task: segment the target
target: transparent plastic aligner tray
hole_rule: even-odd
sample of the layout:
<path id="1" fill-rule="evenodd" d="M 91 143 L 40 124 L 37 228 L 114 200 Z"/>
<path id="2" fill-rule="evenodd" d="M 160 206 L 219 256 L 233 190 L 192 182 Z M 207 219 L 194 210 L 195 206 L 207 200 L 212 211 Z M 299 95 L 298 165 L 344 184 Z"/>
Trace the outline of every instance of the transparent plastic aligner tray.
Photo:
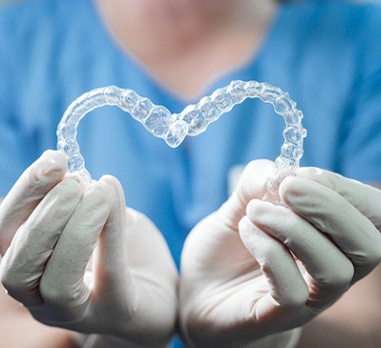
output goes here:
<path id="1" fill-rule="evenodd" d="M 76 140 L 77 128 L 80 120 L 88 113 L 96 108 L 106 105 L 114 105 L 127 112 L 150 132 L 157 137 L 163 138 L 170 147 L 178 147 L 187 135 L 194 136 L 204 132 L 210 123 L 217 121 L 222 114 L 228 112 L 236 105 L 241 103 L 248 98 L 259 98 L 264 102 L 272 104 L 276 113 L 283 116 L 286 126 L 283 132 L 284 142 L 281 148 L 279 157 L 275 160 L 276 170 L 268 179 L 267 192 L 264 198 L 275 203 L 279 203 L 278 192 L 279 184 L 285 176 L 292 175 L 299 166 L 300 160 L 303 154 L 303 140 L 307 134 L 302 125 L 303 113 L 296 108 L 296 103 L 284 92 L 279 88 L 270 84 L 253 81 L 246 82 L 237 80 L 231 82 L 228 86 L 218 89 L 209 96 L 203 97 L 197 104 L 189 105 L 180 114 L 172 114 L 167 108 L 153 104 L 148 98 L 139 96 L 136 92 L 130 89 L 123 89 L 113 86 L 96 89 L 82 95 L 71 104 L 65 112 L 57 128 L 57 135 L 58 139 L 57 148 L 66 154 L 68 161 L 68 174 L 85 186 L 91 183 L 91 177 L 84 164 L 84 160 L 80 153 L 79 146 Z"/>

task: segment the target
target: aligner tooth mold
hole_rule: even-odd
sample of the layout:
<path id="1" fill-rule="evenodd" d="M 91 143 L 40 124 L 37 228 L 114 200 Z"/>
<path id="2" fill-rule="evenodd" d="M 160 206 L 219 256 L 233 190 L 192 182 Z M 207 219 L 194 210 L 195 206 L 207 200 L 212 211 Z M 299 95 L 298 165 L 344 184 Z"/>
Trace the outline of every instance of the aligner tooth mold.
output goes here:
<path id="1" fill-rule="evenodd" d="M 253 80 L 247 81 L 236 80 L 231 82 L 228 86 L 216 90 L 209 96 L 204 97 L 196 104 L 187 106 L 180 114 L 172 114 L 167 108 L 153 104 L 148 98 L 139 96 L 136 92 L 130 89 L 123 89 L 113 86 L 95 89 L 80 96 L 66 110 L 57 128 L 57 148 L 66 154 L 68 161 L 68 174 L 83 185 L 88 185 L 92 182 L 90 174 L 86 169 L 76 140 L 77 128 L 80 120 L 88 113 L 97 108 L 107 105 L 117 106 L 138 121 L 151 133 L 155 136 L 164 139 L 169 146 L 174 148 L 180 145 L 186 136 L 195 136 L 205 131 L 210 123 L 217 121 L 222 114 L 228 112 L 236 105 L 241 103 L 248 98 L 258 98 L 267 103 L 271 103 L 276 113 L 283 116 L 286 126 L 283 132 L 284 143 L 281 147 L 280 155 L 275 161 L 276 169 L 268 179 L 267 186 L 267 192 L 264 198 L 276 204 L 281 204 L 278 194 L 278 188 L 284 177 L 294 174 L 299 165 L 300 160 L 303 154 L 303 139 L 308 135 L 302 124 L 303 113 L 296 108 L 296 104 L 287 93 L 283 92 L 280 88 L 267 83 L 261 83 Z"/>

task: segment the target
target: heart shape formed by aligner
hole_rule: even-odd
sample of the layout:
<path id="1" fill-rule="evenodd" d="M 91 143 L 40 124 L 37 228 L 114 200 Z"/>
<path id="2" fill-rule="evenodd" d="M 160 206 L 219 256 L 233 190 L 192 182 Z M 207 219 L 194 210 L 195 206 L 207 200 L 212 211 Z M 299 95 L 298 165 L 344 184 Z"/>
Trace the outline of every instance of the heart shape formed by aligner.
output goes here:
<path id="1" fill-rule="evenodd" d="M 231 82 L 228 86 L 218 89 L 209 96 L 203 97 L 197 104 L 189 105 L 180 114 L 172 114 L 167 108 L 153 104 L 148 98 L 141 97 L 134 91 L 130 89 L 123 89 L 113 86 L 95 89 L 80 96 L 66 110 L 57 128 L 57 135 L 58 139 L 57 148 L 66 153 L 68 160 L 68 172 L 84 185 L 91 183 L 91 177 L 84 165 L 84 160 L 80 153 L 78 144 L 76 140 L 77 128 L 80 120 L 88 113 L 96 108 L 106 105 L 114 105 L 129 113 L 132 117 L 142 123 L 147 130 L 157 137 L 163 138 L 170 147 L 178 147 L 187 135 L 194 136 L 205 131 L 210 123 L 218 120 L 221 115 L 231 110 L 236 104 L 240 104 L 247 98 L 259 98 L 264 102 L 272 104 L 275 112 L 284 117 L 286 127 L 283 132 L 284 142 L 281 148 L 281 155 L 275 160 L 277 172 L 273 179 L 269 181 L 269 191 L 277 190 L 281 179 L 293 172 L 299 167 L 299 162 L 303 154 L 303 140 L 307 134 L 301 123 L 304 114 L 296 108 L 296 103 L 290 99 L 289 95 L 277 87 L 267 83 L 261 83 L 253 80 L 248 82 L 236 80 Z"/>

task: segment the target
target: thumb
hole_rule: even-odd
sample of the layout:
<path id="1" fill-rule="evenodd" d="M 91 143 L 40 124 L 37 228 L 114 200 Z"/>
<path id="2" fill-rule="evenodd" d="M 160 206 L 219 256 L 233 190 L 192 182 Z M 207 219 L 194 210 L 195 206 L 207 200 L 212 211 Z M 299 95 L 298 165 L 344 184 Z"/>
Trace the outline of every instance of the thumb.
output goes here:
<path id="1" fill-rule="evenodd" d="M 109 187 L 113 201 L 111 211 L 107 221 L 99 238 L 99 244 L 96 251 L 97 253 L 94 262 L 94 268 L 95 276 L 94 280 L 95 284 L 94 288 L 98 296 L 113 296 L 116 298 L 129 298 L 129 303 L 134 303 L 138 300 L 135 298 L 136 292 L 132 284 L 127 257 L 127 236 L 125 232 L 126 220 L 127 220 L 126 213 L 125 198 L 122 186 L 118 180 L 112 176 L 106 175 L 99 180 Z"/>
<path id="2" fill-rule="evenodd" d="M 16 231 L 26 220 L 41 200 L 56 184 L 62 180 L 65 174 L 67 164 L 65 155 L 57 151 L 48 150 L 26 170 L 20 177 L 0 205 L 0 254 L 4 254 L 8 247 Z"/>
<path id="3" fill-rule="evenodd" d="M 265 194 L 267 181 L 270 176 L 275 170 L 275 166 L 274 162 L 267 160 L 253 160 L 245 168 L 239 180 L 236 188 L 230 197 L 222 206 L 219 211 L 222 217 L 228 225 L 232 225 L 231 228 L 238 229 L 238 223 L 242 217 L 246 215 L 246 207 L 252 199 L 261 199 Z"/>

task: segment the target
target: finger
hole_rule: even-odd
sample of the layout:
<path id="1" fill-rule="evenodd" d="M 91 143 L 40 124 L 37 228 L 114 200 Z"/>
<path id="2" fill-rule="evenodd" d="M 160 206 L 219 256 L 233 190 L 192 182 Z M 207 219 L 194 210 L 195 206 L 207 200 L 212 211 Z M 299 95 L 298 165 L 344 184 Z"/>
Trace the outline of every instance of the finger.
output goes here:
<path id="1" fill-rule="evenodd" d="M 308 298 L 308 288 L 292 255 L 283 243 L 280 242 L 256 226 L 246 216 L 239 222 L 239 230 L 241 238 L 246 247 L 260 265 L 269 285 L 269 291 L 270 297 L 265 296 L 257 306 L 257 310 L 265 312 L 266 309 L 276 306 L 283 306 L 290 307 L 301 306 L 305 304 Z"/>
<path id="2" fill-rule="evenodd" d="M 111 209 L 111 196 L 108 187 L 104 184 L 95 182 L 85 191 L 79 203 L 59 238 L 55 246 L 54 251 L 50 258 L 40 282 L 40 289 L 41 295 L 45 302 L 52 306 L 66 309 L 59 312 L 62 317 L 55 317 L 54 321 L 73 321 L 82 317 L 88 304 L 90 289 L 85 285 L 84 278 L 86 267 L 97 243 L 98 237 L 105 224 Z"/>
<path id="3" fill-rule="evenodd" d="M 24 172 L 4 199 L 0 207 L 0 253 L 4 254 L 17 230 L 26 220 L 43 197 L 59 182 L 63 179 L 66 169 L 66 157 L 62 152 L 48 150 Z"/>
<path id="4" fill-rule="evenodd" d="M 321 310 L 334 301 L 347 289 L 352 279 L 354 271 L 352 263 L 337 247 L 327 236 L 323 234 L 307 221 L 301 217 L 284 207 L 276 206 L 270 203 L 257 200 L 252 200 L 247 207 L 247 215 L 250 220 L 258 228 L 279 241 L 283 244 L 302 262 L 310 277 L 306 277 L 310 292 L 309 301 L 309 305 L 316 310 Z"/>
<path id="5" fill-rule="evenodd" d="M 175 283 L 177 276 L 175 267 L 163 237 L 151 221 L 142 214 L 130 209 L 126 209 L 124 193 L 121 185 L 117 179 L 111 176 L 103 176 L 100 181 L 109 187 L 112 199 L 112 207 L 109 217 L 101 233 L 94 258 L 95 281 L 91 304 L 89 311 L 93 320 L 101 316 L 112 308 L 113 314 L 125 319 L 119 323 L 104 323 L 110 332 L 116 334 L 125 333 L 127 329 L 132 338 L 140 341 L 147 332 L 140 327 L 141 319 L 147 325 L 156 329 L 150 334 L 155 335 L 165 327 L 174 325 L 173 320 L 177 306 Z M 156 313 L 163 318 L 158 326 Z"/>
<path id="6" fill-rule="evenodd" d="M 275 168 L 274 162 L 266 160 L 256 160 L 249 163 L 245 168 L 234 191 L 227 201 L 220 207 L 221 217 L 229 224 L 238 224 L 238 222 L 245 214 L 246 207 L 250 200 L 257 198 L 262 198 L 266 192 L 266 188 L 269 176 L 274 172 Z"/>
<path id="7" fill-rule="evenodd" d="M 338 193 L 323 185 L 307 179 L 296 177 L 288 177 L 281 183 L 280 190 L 280 195 L 287 206 L 302 216 L 317 228 L 328 235 L 338 247 L 353 263 L 355 270 L 353 281 L 356 281 L 366 275 L 380 262 L 381 256 L 381 235 L 372 222 L 346 199 Z"/>
<path id="8" fill-rule="evenodd" d="M 307 168 L 299 168 L 297 175 L 299 176 L 316 182 L 338 193 L 346 199 L 364 215 L 381 231 L 381 218 L 380 213 L 381 203 L 381 190 L 353 179 L 346 178 L 336 173 L 322 170 L 318 168 L 311 167 Z"/>
<path id="9" fill-rule="evenodd" d="M 145 215 L 125 206 L 125 199 L 122 187 L 118 180 L 111 176 L 104 176 L 101 181 L 109 186 L 113 193 L 114 202 L 113 207 L 108 220 L 100 238 L 99 251 L 103 255 L 97 259 L 103 264 L 101 268 L 107 270 L 108 275 L 115 274 L 115 278 L 120 279 L 120 272 L 115 272 L 120 264 L 127 265 L 134 277 L 148 279 L 159 282 L 162 286 L 167 287 L 169 283 L 171 288 L 174 281 L 177 277 L 177 273 L 169 249 L 163 236 L 154 224 Z"/>
<path id="10" fill-rule="evenodd" d="M 109 188 L 112 199 L 112 205 L 110 213 L 103 232 L 100 238 L 100 243 L 97 251 L 99 256 L 96 261 L 102 263 L 97 265 L 98 273 L 101 269 L 108 274 L 108 276 L 116 272 L 115 276 L 117 277 L 120 273 L 118 269 L 120 264 L 127 264 L 120 261 L 126 261 L 126 252 L 125 247 L 127 244 L 125 234 L 122 230 L 126 227 L 125 199 L 123 190 L 118 180 L 111 176 L 105 176 L 100 179 L 100 181 Z"/>
<path id="11" fill-rule="evenodd" d="M 64 180 L 47 193 L 32 213 L 24 225 L 20 227 L 15 236 L 1 263 L 1 275 L 3 284 L 7 289 L 10 295 L 27 306 L 39 305 L 43 302 L 39 290 L 39 283 L 47 262 L 62 231 L 79 203 L 82 193 L 78 184 L 71 180 Z"/>
<path id="12" fill-rule="evenodd" d="M 113 294 L 118 298 L 128 298 L 130 303 L 136 302 L 135 299 L 130 302 L 131 299 L 135 297 L 135 289 L 133 288 L 130 273 L 128 267 L 130 266 L 127 253 L 127 237 L 126 233 L 127 223 L 125 200 L 123 189 L 121 185 L 117 179 L 111 176 L 104 176 L 99 180 L 110 189 L 112 200 L 112 207 L 107 221 L 100 237 L 94 269 L 96 273 L 95 280 L 95 286 L 99 296 Z M 121 273 L 120 266 L 125 267 Z M 132 244 L 137 248 L 136 244 Z"/>

